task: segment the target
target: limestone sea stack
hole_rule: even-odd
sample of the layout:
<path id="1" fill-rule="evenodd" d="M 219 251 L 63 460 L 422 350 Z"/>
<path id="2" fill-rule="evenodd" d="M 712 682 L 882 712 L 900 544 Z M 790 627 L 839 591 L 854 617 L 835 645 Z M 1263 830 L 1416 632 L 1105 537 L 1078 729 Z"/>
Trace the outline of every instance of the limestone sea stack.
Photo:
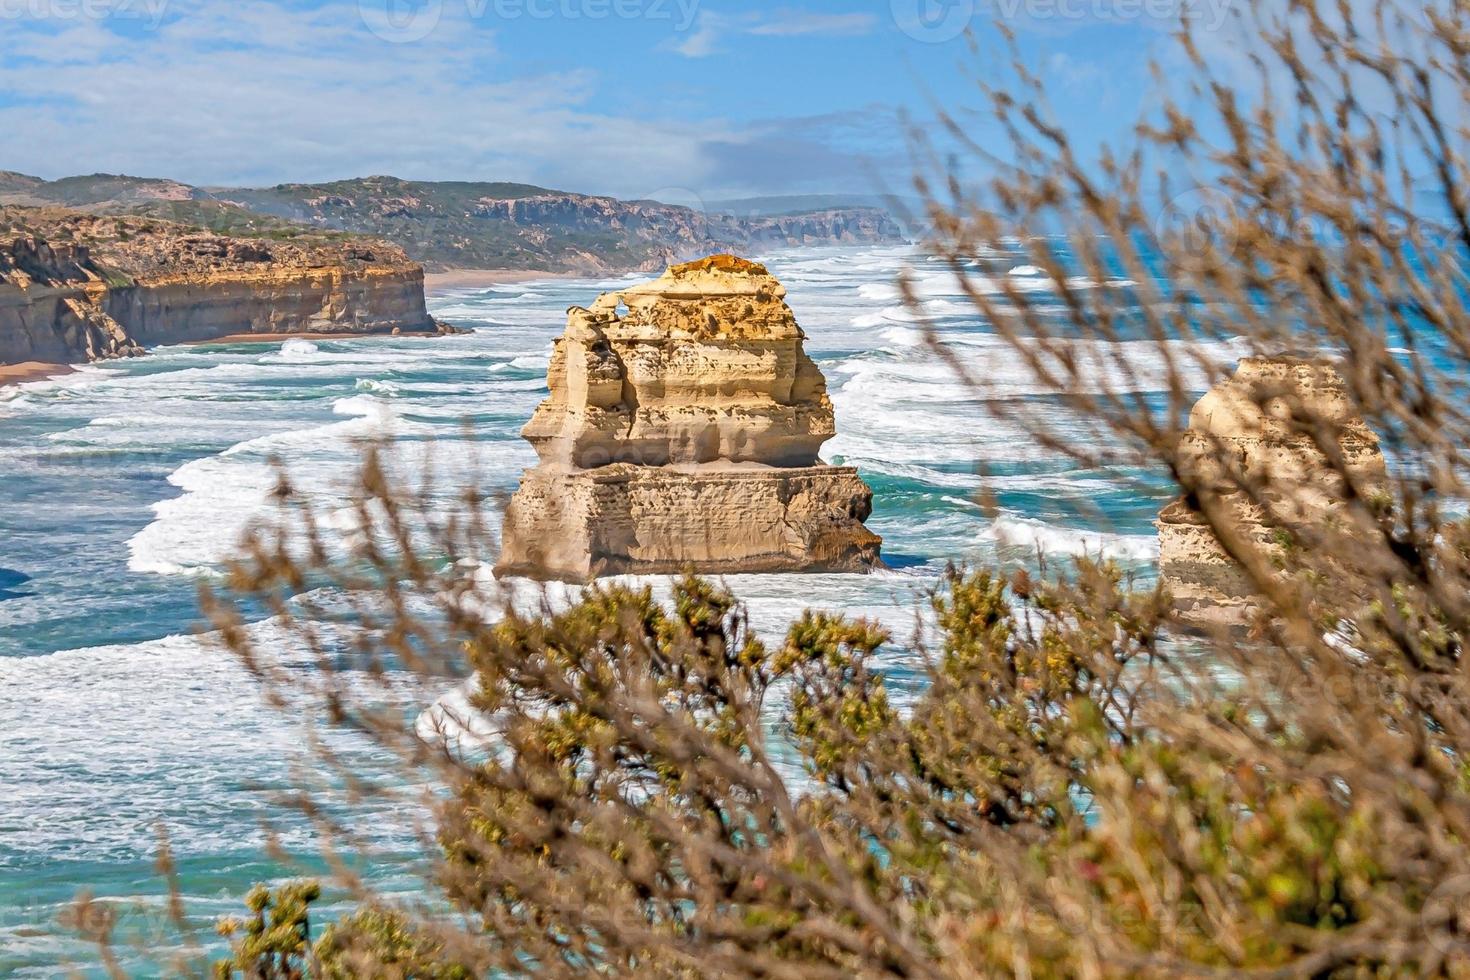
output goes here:
<path id="1" fill-rule="evenodd" d="M 690 569 L 706 573 L 820 571 L 861 572 L 878 566 L 881 539 L 862 524 L 871 512 L 872 493 L 853 468 L 825 465 L 817 458 L 820 446 L 835 434 L 834 413 L 821 372 L 803 349 L 804 335 L 785 299 L 785 288 L 761 265 L 724 253 L 673 267 L 657 280 L 600 296 L 590 308 L 572 307 L 564 334 L 555 342 L 548 372 L 549 393 L 522 432 L 538 453 L 539 464 L 526 472 L 506 512 L 497 574 L 582 582 L 606 575 L 675 573 Z"/>
<path id="2" fill-rule="evenodd" d="M 1280 558 L 1282 533 L 1308 526 L 1325 527 L 1339 518 L 1342 498 L 1341 477 L 1295 419 L 1306 413 L 1323 425 L 1340 448 L 1345 469 L 1360 487 L 1380 488 L 1386 484 L 1386 467 L 1375 435 L 1355 412 L 1341 375 L 1324 361 L 1286 356 L 1243 358 L 1233 376 L 1215 386 L 1193 407 L 1180 448 L 1180 471 L 1219 493 L 1226 512 L 1248 542 L 1269 558 Z M 1256 598 L 1248 575 L 1226 552 L 1203 517 L 1180 498 L 1165 507 L 1158 518 L 1161 578 L 1171 592 L 1182 619 L 1197 624 L 1241 625 L 1249 620 Z M 1265 507 L 1251 499 L 1244 486 L 1258 487 Z"/>

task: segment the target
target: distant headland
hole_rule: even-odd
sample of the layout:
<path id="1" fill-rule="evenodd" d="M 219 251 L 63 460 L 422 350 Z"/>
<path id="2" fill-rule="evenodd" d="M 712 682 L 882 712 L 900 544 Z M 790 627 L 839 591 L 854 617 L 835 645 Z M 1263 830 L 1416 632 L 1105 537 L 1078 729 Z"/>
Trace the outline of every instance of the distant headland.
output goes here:
<path id="1" fill-rule="evenodd" d="M 906 238 L 898 221 L 871 197 L 847 199 L 830 195 L 713 203 L 703 208 L 561 191 L 521 183 L 460 181 L 427 182 L 375 176 L 320 183 L 288 183 L 265 188 L 196 187 L 173 180 L 100 174 L 51 180 L 0 171 L 0 206 L 63 206 L 96 214 L 164 219 L 232 236 L 277 235 L 305 229 L 366 235 L 391 242 L 433 274 L 453 270 L 516 270 L 589 275 L 661 271 L 665 266 L 717 251 L 753 252 L 799 245 L 899 243 Z"/>
<path id="2" fill-rule="evenodd" d="M 263 339 L 286 335 L 441 334 L 455 331 L 427 314 L 422 268 L 393 244 L 337 234 L 295 232 L 247 237 L 221 235 L 204 228 L 141 217 L 97 215 L 68 209 L 0 207 L 0 366 L 13 366 L 0 383 L 65 371 L 64 365 L 139 355 L 151 346 L 225 339 L 240 335 Z"/>

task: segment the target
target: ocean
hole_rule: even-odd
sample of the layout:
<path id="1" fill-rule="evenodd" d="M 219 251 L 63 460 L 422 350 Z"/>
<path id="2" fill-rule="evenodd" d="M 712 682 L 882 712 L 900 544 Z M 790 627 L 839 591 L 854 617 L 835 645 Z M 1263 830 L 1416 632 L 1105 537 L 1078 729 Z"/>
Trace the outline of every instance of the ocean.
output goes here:
<path id="1" fill-rule="evenodd" d="M 158 950 L 178 942 L 162 922 L 164 883 L 153 866 L 162 827 L 174 850 L 186 899 L 210 943 L 209 918 L 237 911 L 251 883 L 294 873 L 267 851 L 271 837 L 308 872 L 316 868 L 314 829 L 269 796 L 292 784 L 292 766 L 310 766 L 302 715 L 268 708 L 246 671 L 201 636 L 196 596 L 251 521 L 270 513 L 271 458 L 281 458 L 296 483 L 329 510 L 346 499 L 361 438 L 390 433 L 408 455 L 432 456 L 445 494 L 472 481 L 491 496 L 509 493 L 536 456 L 517 433 L 543 395 L 551 342 L 564 328 L 566 308 L 638 277 L 607 281 L 558 279 L 431 293 L 431 311 L 473 333 L 456 337 L 215 344 L 157 349 L 145 358 L 88 366 L 69 376 L 0 390 L 0 894 L 0 976 L 50 977 L 62 963 L 88 968 L 89 950 L 57 929 L 56 917 L 82 887 L 122 900 L 123 932 L 146 947 L 121 950 L 125 970 L 146 976 Z M 929 346 L 893 284 L 899 268 L 910 266 L 943 344 L 988 381 L 987 398 L 1026 400 L 1046 411 L 1046 398 L 932 259 L 902 247 L 791 249 L 764 258 L 783 283 L 834 401 L 839 434 L 824 447 L 825 460 L 856 465 L 876 495 L 870 527 L 883 536 L 888 569 L 872 575 L 732 576 L 725 581 L 748 603 L 756 630 L 773 638 L 806 606 L 877 617 L 895 636 L 884 660 L 901 683 L 916 657 L 909 644 L 926 594 L 947 565 L 1026 561 L 1040 547 L 1053 556 L 1102 552 L 1149 580 L 1157 550 L 1151 522 L 1169 493 L 1158 474 L 1083 470 L 992 415 Z M 411 890 L 417 853 L 403 813 L 368 819 L 385 854 L 373 871 L 386 891 Z M 1017 262 L 1006 274 L 1044 291 L 1038 272 Z M 342 751 L 372 753 L 342 732 L 328 734 Z M 1226 366 L 1242 352 L 1222 342 L 1212 352 Z M 1147 345 L 1139 345 L 1140 378 L 1149 379 Z M 1126 291 L 1126 281 L 1081 285 Z M 993 508 L 977 502 L 982 487 L 993 494 Z M 270 623 L 256 628 L 271 643 Z"/>

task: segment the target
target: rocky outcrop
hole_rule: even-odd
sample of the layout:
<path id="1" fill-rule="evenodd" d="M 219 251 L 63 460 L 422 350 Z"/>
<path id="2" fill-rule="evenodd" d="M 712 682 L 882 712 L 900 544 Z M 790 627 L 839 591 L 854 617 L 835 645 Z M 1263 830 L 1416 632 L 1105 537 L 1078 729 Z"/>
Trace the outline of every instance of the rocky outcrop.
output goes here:
<path id="1" fill-rule="evenodd" d="M 586 472 L 543 466 L 527 471 L 507 511 L 501 556 L 495 574 L 580 582 L 615 574 L 672 574 L 690 570 L 710 574 L 813 571 L 862 572 L 877 566 L 880 539 L 862 526 L 871 509 L 871 492 L 852 468 L 824 466 L 764 469 L 725 467 L 647 467 L 616 463 Z"/>
<path id="2" fill-rule="evenodd" d="M 170 223 L 132 218 L 99 217 L 56 209 L 10 209 L 0 209 L 0 364 L 33 361 L 64 363 L 132 355 L 151 345 L 212 339 L 237 334 L 439 332 L 442 328 L 425 311 L 422 269 L 392 245 L 311 239 L 290 242 L 234 238 Z"/>
<path id="3" fill-rule="evenodd" d="M 817 451 L 836 431 L 822 373 L 803 350 L 803 334 L 784 299 L 785 289 L 763 266 L 728 255 L 718 255 L 671 268 L 656 281 L 602 296 L 589 308 L 572 307 L 565 333 L 556 341 L 548 375 L 549 393 L 522 432 L 540 456 L 507 508 L 497 573 L 576 581 L 620 573 L 775 571 L 864 571 L 877 565 L 880 539 L 862 526 L 871 509 L 871 493 L 852 468 L 823 465 Z"/>
<path id="4" fill-rule="evenodd" d="M 1341 473 L 1332 468 L 1301 420 L 1308 418 L 1340 448 L 1345 470 L 1360 488 L 1382 488 L 1387 472 L 1376 436 L 1355 413 L 1342 378 L 1329 363 L 1293 356 L 1243 358 L 1235 374 L 1208 392 L 1193 408 L 1179 450 L 1180 475 L 1220 501 L 1222 510 L 1247 546 L 1279 566 L 1285 544 L 1295 529 L 1332 527 L 1338 522 L 1344 498 Z M 1227 553 L 1203 516 L 1182 498 L 1166 505 L 1157 522 L 1160 539 L 1160 573 L 1184 621 L 1198 623 L 1240 624 L 1248 620 L 1255 605 L 1255 590 L 1248 575 Z"/>
<path id="5" fill-rule="evenodd" d="M 0 363 L 89 361 L 141 353 L 140 348 L 102 306 L 111 284 L 127 285 L 127 279 L 96 264 L 86 246 L 71 242 L 53 244 L 31 233 L 0 236 Z"/>

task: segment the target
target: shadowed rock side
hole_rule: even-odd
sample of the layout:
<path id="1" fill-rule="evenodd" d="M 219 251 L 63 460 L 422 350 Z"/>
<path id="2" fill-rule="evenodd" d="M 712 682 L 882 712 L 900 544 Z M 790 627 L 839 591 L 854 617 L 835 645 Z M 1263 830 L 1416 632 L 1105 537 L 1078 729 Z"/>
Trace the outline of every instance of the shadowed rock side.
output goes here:
<path id="1" fill-rule="evenodd" d="M 1342 499 L 1339 474 L 1332 470 L 1311 437 L 1292 421 L 1294 403 L 1328 426 L 1343 455 L 1347 470 L 1362 487 L 1383 487 L 1387 470 L 1375 435 L 1355 413 L 1340 375 L 1329 364 L 1290 356 L 1243 358 L 1235 374 L 1208 392 L 1193 408 L 1181 447 L 1181 469 L 1220 492 L 1227 512 L 1246 540 L 1268 557 L 1281 554 L 1280 531 L 1332 521 Z M 1256 597 L 1248 575 L 1225 551 L 1202 516 L 1180 498 L 1164 508 L 1156 524 L 1160 537 L 1160 572 L 1184 621 L 1196 624 L 1243 625 L 1250 617 Z M 1241 482 L 1262 488 L 1273 519 L 1241 489 Z"/>
<path id="2" fill-rule="evenodd" d="M 422 268 L 394 246 L 372 241 L 303 238 L 295 241 L 234 238 L 187 226 L 152 220 L 90 216 L 64 209 L 0 209 L 0 363 L 35 361 L 66 363 L 135 355 L 152 345 L 214 339 L 235 334 L 443 332 L 425 308 Z"/>
<path id="3" fill-rule="evenodd" d="M 852 468 L 822 465 L 817 450 L 836 430 L 823 376 L 802 348 L 803 334 L 784 299 L 785 288 L 762 266 L 730 255 L 719 255 L 671 268 L 656 281 L 599 297 L 590 309 L 572 307 L 564 335 L 556 341 L 548 373 L 549 393 L 522 432 L 540 456 L 507 508 L 498 574 L 577 581 L 613 574 L 678 572 L 863 571 L 877 566 L 881 540 L 862 525 L 871 512 L 871 492 Z"/>

